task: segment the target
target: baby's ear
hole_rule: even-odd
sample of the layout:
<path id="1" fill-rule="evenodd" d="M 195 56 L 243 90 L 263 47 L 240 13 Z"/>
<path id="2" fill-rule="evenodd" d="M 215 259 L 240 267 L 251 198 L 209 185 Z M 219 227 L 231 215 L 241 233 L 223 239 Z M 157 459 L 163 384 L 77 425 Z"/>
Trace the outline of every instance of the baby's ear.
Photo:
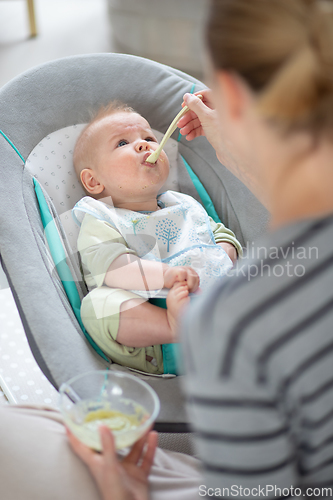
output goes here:
<path id="1" fill-rule="evenodd" d="M 99 182 L 96 175 L 95 171 L 91 169 L 83 169 L 80 174 L 80 179 L 83 186 L 86 191 L 91 194 L 96 195 L 101 193 L 104 189 L 104 185 Z"/>

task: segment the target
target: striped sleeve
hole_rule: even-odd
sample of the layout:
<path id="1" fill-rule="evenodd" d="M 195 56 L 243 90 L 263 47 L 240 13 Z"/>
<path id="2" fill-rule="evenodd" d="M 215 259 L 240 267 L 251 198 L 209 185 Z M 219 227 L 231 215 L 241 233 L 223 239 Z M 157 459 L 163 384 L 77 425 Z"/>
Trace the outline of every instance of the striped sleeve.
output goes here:
<path id="1" fill-rule="evenodd" d="M 195 434 L 198 452 L 204 466 L 206 486 L 218 492 L 217 498 L 232 498 L 239 495 L 239 488 L 248 488 L 252 497 L 278 498 L 292 492 L 292 488 L 299 487 L 304 495 L 307 488 L 318 488 L 316 497 L 325 498 L 320 489 L 333 487 L 333 252 L 333 218 L 293 225 L 284 233 L 280 231 L 264 239 L 260 248 L 266 249 L 261 258 L 241 262 L 231 277 L 225 278 L 191 307 L 184 321 L 182 339 L 186 374 L 184 384 L 189 414 Z"/>
<path id="2" fill-rule="evenodd" d="M 238 487 L 254 489 L 259 485 L 273 484 L 281 487 L 296 483 L 296 459 L 291 437 L 291 431 L 287 419 L 279 410 L 279 405 L 267 390 L 258 388 L 242 375 L 242 370 L 237 373 L 237 377 L 227 379 L 209 376 L 203 365 L 198 366 L 195 360 L 197 356 L 193 349 L 208 350 L 204 338 L 201 347 L 197 342 L 193 344 L 189 330 L 200 315 L 200 310 L 196 313 L 187 324 L 184 342 L 187 360 L 186 367 L 188 375 L 186 379 L 186 387 L 188 410 L 194 429 L 198 454 L 203 462 L 205 480 L 208 486 L 215 489 L 224 487 L 225 498 L 235 496 L 230 493 Z M 244 376 L 249 370 L 245 365 L 251 360 L 243 360 Z M 207 324 L 205 331 L 210 328 Z M 206 353 L 205 358 L 210 356 Z"/>

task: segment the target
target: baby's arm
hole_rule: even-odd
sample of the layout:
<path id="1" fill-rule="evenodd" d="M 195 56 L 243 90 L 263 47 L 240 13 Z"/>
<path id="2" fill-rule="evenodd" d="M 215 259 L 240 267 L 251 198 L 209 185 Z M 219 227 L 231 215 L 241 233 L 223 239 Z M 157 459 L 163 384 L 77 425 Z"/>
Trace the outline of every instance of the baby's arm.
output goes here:
<path id="1" fill-rule="evenodd" d="M 237 259 L 237 256 L 242 256 L 242 247 L 240 243 L 237 239 L 232 231 L 224 226 L 224 224 L 214 222 L 213 219 L 209 218 L 212 231 L 214 235 L 215 242 L 224 249 L 228 256 L 229 256 L 233 263 L 235 263 Z"/>
<path id="2" fill-rule="evenodd" d="M 186 280 L 190 289 L 194 292 L 199 284 L 199 279 L 195 271 L 188 267 L 180 267 L 172 268 L 165 264 L 159 262 L 140 259 L 135 252 L 127 247 L 125 241 L 115 228 L 109 224 L 90 215 L 86 214 L 83 220 L 78 241 L 78 249 L 80 253 L 85 279 L 89 287 L 99 287 L 104 284 L 111 287 L 132 290 L 153 290 L 165 287 L 170 289 L 175 282 Z"/>
<path id="3" fill-rule="evenodd" d="M 219 242 L 221 243 L 216 243 L 223 248 L 233 263 L 234 264 L 237 260 L 237 256 L 238 256 L 236 248 L 231 243 L 227 242 Z"/>
<path id="4" fill-rule="evenodd" d="M 191 267 L 170 267 L 164 263 L 142 259 L 135 255 L 131 254 L 123 254 L 116 258 L 109 267 L 105 276 L 104 283 L 109 287 L 126 289 L 131 290 L 154 290 L 164 288 L 162 287 L 171 288 L 177 282 L 186 282 L 190 292 L 195 292 L 199 285 L 199 278 L 196 272 Z"/>

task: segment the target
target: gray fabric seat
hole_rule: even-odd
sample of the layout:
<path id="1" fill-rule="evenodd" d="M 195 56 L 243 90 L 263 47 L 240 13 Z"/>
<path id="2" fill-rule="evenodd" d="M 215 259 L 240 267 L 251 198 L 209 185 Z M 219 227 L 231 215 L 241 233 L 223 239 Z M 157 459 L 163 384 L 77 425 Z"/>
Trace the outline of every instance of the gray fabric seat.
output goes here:
<path id="1" fill-rule="evenodd" d="M 10 82 L 0 90 L 0 128 L 18 149 L 25 160 L 36 145 L 49 133 L 70 125 L 89 121 L 90 112 L 113 99 L 119 99 L 127 103 L 148 119 L 154 129 L 164 132 L 178 111 L 185 92 L 201 90 L 204 85 L 190 76 L 166 66 L 139 57 L 117 54 L 97 54 L 61 59 L 33 68 Z M 65 381 L 78 374 L 93 369 L 103 369 L 109 365 L 89 345 L 69 305 L 60 281 L 50 261 L 31 175 L 18 155 L 4 138 L 0 136 L 0 247 L 1 261 L 14 296 L 33 355 L 49 381 L 57 388 Z M 213 150 L 204 137 L 189 143 L 182 137 L 178 149 L 198 176 L 213 200 L 217 212 L 224 223 L 234 231 L 243 245 L 251 241 L 265 229 L 268 214 L 246 187 L 219 163 Z M 161 412 L 157 422 L 157 429 L 163 432 L 185 432 L 188 428 L 180 387 L 180 377 L 172 379 L 147 379 L 148 383 L 155 388 L 161 399 Z M 185 168 L 179 172 L 179 183 L 181 190 L 198 198 Z M 84 293 L 84 287 L 74 259 L 71 265 L 80 294 Z M 57 221 L 57 214 L 49 197 L 45 194 L 48 205 Z M 63 231 L 58 220 L 59 232 Z"/>

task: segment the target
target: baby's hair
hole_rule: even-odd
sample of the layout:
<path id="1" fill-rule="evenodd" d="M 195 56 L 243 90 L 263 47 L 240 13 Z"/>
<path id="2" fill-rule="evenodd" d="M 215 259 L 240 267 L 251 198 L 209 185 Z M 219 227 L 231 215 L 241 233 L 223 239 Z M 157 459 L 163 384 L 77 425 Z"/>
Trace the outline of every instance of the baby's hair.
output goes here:
<path id="1" fill-rule="evenodd" d="M 211 7 L 206 32 L 207 42 L 215 68 L 234 71 L 243 77 L 247 84 L 258 94 L 258 108 L 264 117 L 279 125 L 285 131 L 305 129 L 316 135 L 322 132 L 332 132 L 333 126 L 333 0 L 211 0 Z"/>
<path id="2" fill-rule="evenodd" d="M 92 168 L 94 161 L 94 152 L 93 141 L 95 137 L 95 133 L 97 128 L 95 125 L 105 118 L 114 114 L 122 112 L 137 113 L 134 109 L 126 104 L 118 100 L 113 100 L 106 105 L 100 107 L 98 111 L 93 115 L 90 121 L 82 131 L 76 143 L 73 156 L 73 162 L 76 174 L 79 180 L 81 171 L 86 168 Z"/>
<path id="3" fill-rule="evenodd" d="M 107 105 L 103 106 L 101 106 L 97 112 L 93 114 L 93 115 L 90 122 L 89 122 L 88 126 L 92 125 L 92 124 L 101 120 L 106 117 L 118 112 L 123 112 L 136 113 L 136 111 L 131 107 L 119 100 L 112 100 L 114 101 L 110 101 Z"/>

